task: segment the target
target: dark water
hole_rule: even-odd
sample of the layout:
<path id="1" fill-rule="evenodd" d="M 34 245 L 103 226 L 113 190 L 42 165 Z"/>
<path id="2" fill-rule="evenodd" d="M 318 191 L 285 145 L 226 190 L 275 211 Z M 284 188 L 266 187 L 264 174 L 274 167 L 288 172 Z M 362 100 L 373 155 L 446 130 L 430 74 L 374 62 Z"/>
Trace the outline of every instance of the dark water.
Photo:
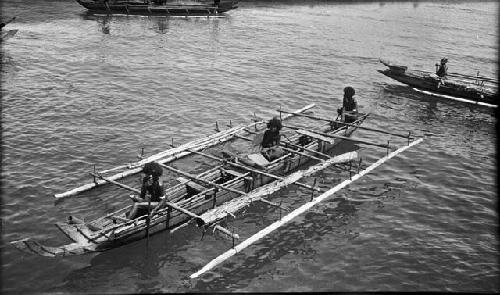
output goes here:
<path id="1" fill-rule="evenodd" d="M 18 15 L 18 19 L 8 26 L 20 32 L 2 46 L 2 290 L 6 293 L 103 293 L 244 291 L 412 291 L 499 292 L 497 187 L 495 116 L 489 108 L 476 108 L 457 102 L 441 101 L 414 91 L 378 73 L 380 56 L 415 68 L 433 70 L 435 62 L 447 55 L 451 71 L 497 77 L 498 11 L 497 2 L 427 2 L 338 4 L 325 2 L 246 2 L 223 18 L 203 19 L 89 16 L 75 1 L 7 1 L 2 2 L 3 16 Z M 89 181 L 88 173 L 95 163 L 99 169 L 134 161 L 142 146 L 148 155 L 165 149 L 172 139 L 179 144 L 212 133 L 215 121 L 249 122 L 254 112 L 268 118 L 279 105 L 292 110 L 316 102 L 316 115 L 332 116 L 340 103 L 344 86 L 353 85 L 363 111 L 372 113 L 365 126 L 415 133 L 426 138 L 423 143 L 387 163 L 325 202 L 197 280 L 190 281 L 188 276 L 231 246 L 230 242 L 201 235 L 199 229 L 188 227 L 173 234 L 164 233 L 108 252 L 63 259 L 38 257 L 21 253 L 5 244 L 19 238 L 34 237 L 54 246 L 68 241 L 53 225 L 71 214 L 90 218 L 121 207 L 128 192 L 106 187 L 54 205 L 53 195 Z M 276 209 L 258 203 L 228 225 L 245 239 L 280 216 Z M 309 192 L 291 186 L 280 193 L 287 205 L 297 206 L 309 198 Z M 342 175 L 334 169 L 319 174 L 324 190 L 334 186 Z M 368 164 L 386 152 L 366 147 L 359 152 Z M 208 164 L 202 158 L 184 160 L 180 167 L 202 169 Z M 361 130 L 355 135 L 373 141 L 386 141 L 385 137 Z M 138 186 L 138 177 L 131 177 L 127 183 Z"/>

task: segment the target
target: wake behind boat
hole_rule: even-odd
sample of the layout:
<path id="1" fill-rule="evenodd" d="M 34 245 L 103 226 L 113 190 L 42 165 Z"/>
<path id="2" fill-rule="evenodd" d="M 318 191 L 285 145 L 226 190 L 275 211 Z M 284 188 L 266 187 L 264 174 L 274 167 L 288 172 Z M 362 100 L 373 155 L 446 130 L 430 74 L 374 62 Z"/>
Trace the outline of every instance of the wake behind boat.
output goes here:
<path id="1" fill-rule="evenodd" d="M 145 0 L 76 0 L 79 4 L 83 6 L 93 13 L 116 14 L 164 16 L 212 16 L 229 11 L 238 7 L 238 1 L 234 0 L 227 0 L 187 1 Z"/>
<path id="2" fill-rule="evenodd" d="M 400 82 L 419 89 L 455 97 L 462 98 L 462 101 L 475 104 L 481 103 L 487 106 L 498 107 L 498 81 L 487 77 L 462 75 L 457 73 L 449 73 L 443 83 L 438 86 L 440 79 L 431 72 L 416 70 L 408 70 L 407 66 L 398 65 L 381 59 L 380 62 L 389 68 L 377 71 L 391 78 Z"/>
<path id="3" fill-rule="evenodd" d="M 263 130 L 264 121 L 259 121 L 246 125 L 240 125 L 159 153 L 137 162 L 98 172 L 91 173 L 94 177 L 94 182 L 54 196 L 59 199 L 66 198 L 107 183 L 138 194 L 142 191 L 116 181 L 116 180 L 145 170 L 146 166 L 154 162 L 162 169 L 180 177 L 165 190 L 160 201 L 145 213 L 136 217 L 131 217 L 127 213 L 133 205 L 125 206 L 113 212 L 87 222 L 70 215 L 68 221 L 55 224 L 72 242 L 61 246 L 47 246 L 29 238 L 11 242 L 14 247 L 25 252 L 49 257 L 74 255 L 107 250 L 137 240 L 147 238 L 152 234 L 166 230 L 175 231 L 189 224 L 195 224 L 205 232 L 209 230 L 220 233 L 234 242 L 239 239 L 239 235 L 222 226 L 228 216 L 232 218 L 244 208 L 255 202 L 262 202 L 270 206 L 289 211 L 280 204 L 269 200 L 266 197 L 290 185 L 295 185 L 312 193 L 322 193 L 317 199 L 312 196 L 310 201 L 319 202 L 402 151 L 422 141 L 422 139 L 415 140 L 410 134 L 404 135 L 362 126 L 369 114 L 362 114 L 351 124 L 304 114 L 315 105 L 310 105 L 290 113 L 280 109 L 281 122 L 292 119 L 303 119 L 308 121 L 328 123 L 309 128 L 301 127 L 297 125 L 282 125 L 292 134 L 284 135 L 285 140 L 278 144 L 284 153 L 274 159 L 267 159 L 260 153 L 251 152 L 255 140 L 254 135 L 259 135 Z M 339 144 L 346 141 L 387 149 L 387 156 L 362 170 L 361 161 L 354 163 L 358 156 L 356 152 L 342 152 L 339 148 Z M 323 191 L 316 186 L 316 181 L 311 185 L 300 180 L 330 167 L 336 167 L 339 172 L 349 172 L 349 177 L 334 190 Z M 384 143 L 375 143 L 350 137 L 358 128 L 404 138 L 409 144 L 389 153 L 395 146 Z M 216 165 L 198 174 L 173 168 L 172 163 L 180 159 L 198 154 Z M 221 145 L 230 141 L 239 141 L 239 148 L 243 151 L 236 157 L 228 157 L 223 153 L 210 153 L 202 150 Z M 249 159 L 254 159 L 254 165 L 249 164 Z M 293 214 L 299 214 L 306 209 L 301 209 Z"/>

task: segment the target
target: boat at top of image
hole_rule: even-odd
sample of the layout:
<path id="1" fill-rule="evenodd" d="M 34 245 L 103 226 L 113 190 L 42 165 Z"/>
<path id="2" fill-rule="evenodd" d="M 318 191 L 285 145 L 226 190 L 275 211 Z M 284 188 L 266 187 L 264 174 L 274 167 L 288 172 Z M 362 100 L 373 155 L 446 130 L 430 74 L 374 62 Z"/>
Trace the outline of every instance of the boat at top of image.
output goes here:
<path id="1" fill-rule="evenodd" d="M 442 97 L 452 98 L 446 96 L 450 96 L 464 99 L 460 100 L 470 103 L 494 107 L 498 107 L 498 80 L 477 75 L 472 76 L 455 73 L 448 73 L 445 79 L 441 79 L 432 72 L 417 70 L 409 70 L 407 66 L 398 65 L 388 61 L 380 59 L 381 63 L 388 67 L 388 69 L 377 71 L 391 78 L 400 82 L 416 88 L 440 94 L 447 95 Z"/>
<path id="2" fill-rule="evenodd" d="M 187 0 L 185 1 L 159 0 L 76 0 L 79 4 L 83 6 L 93 13 L 118 14 L 137 15 L 170 16 L 213 16 L 238 8 L 238 0 L 208 0 L 194 1 Z"/>
<path id="3" fill-rule="evenodd" d="M 270 121 L 257 120 L 250 124 L 241 124 L 221 132 L 216 124 L 218 133 L 171 148 L 138 161 L 99 172 L 93 172 L 94 181 L 63 193 L 55 195 L 56 199 L 68 198 L 105 184 L 112 184 L 127 191 L 141 194 L 141 190 L 124 184 L 116 180 L 147 170 L 155 164 L 157 175 L 162 175 L 165 170 L 180 178 L 175 179 L 175 183 L 167 187 L 160 200 L 154 204 L 145 201 L 136 204 L 149 208 L 133 218 L 130 214 L 133 204 L 126 205 L 128 196 L 124 198 L 123 208 L 89 221 L 69 215 L 67 222 L 56 223 L 56 227 L 64 233 L 72 242 L 61 246 L 46 246 L 30 238 L 14 241 L 10 244 L 24 252 L 50 257 L 75 255 L 108 250 L 134 241 L 148 238 L 152 234 L 167 230 L 172 232 L 190 224 L 196 225 L 204 231 L 216 232 L 233 241 L 233 249 L 239 251 L 253 242 L 249 239 L 235 247 L 234 243 L 240 236 L 223 226 L 227 217 L 234 218 L 244 208 L 255 202 L 261 202 L 280 210 L 291 211 L 280 203 L 265 198 L 291 184 L 319 195 L 278 221 L 284 223 L 336 192 L 401 152 L 422 141 L 411 136 L 362 126 L 369 114 L 360 114 L 354 122 L 347 123 L 304 114 L 316 105 L 312 104 L 298 110 L 288 112 L 280 109 L 279 118 L 275 117 Z M 261 142 L 265 126 L 269 127 L 273 120 L 279 122 L 280 129 L 286 130 L 277 145 L 282 153 L 273 158 L 266 157 L 261 151 L 255 151 L 256 143 Z M 369 166 L 360 164 L 356 150 L 347 152 L 338 145 L 346 141 L 386 149 L 385 156 Z M 337 168 L 339 175 L 348 174 L 343 181 L 328 191 L 319 190 L 315 180 L 311 185 L 300 180 L 331 167 Z M 402 138 L 406 144 L 398 147 L 387 142 L 377 143 L 350 137 L 358 128 Z M 173 166 L 181 158 L 194 156 L 202 157 L 213 166 L 200 173 L 181 170 Z M 300 118 L 308 122 L 323 122 L 319 125 L 308 127 L 283 122 Z M 195 277 L 232 255 L 224 252 L 223 259 L 206 266 L 203 271 L 192 275 Z M 224 151 L 221 145 L 231 142 L 231 146 L 237 146 L 238 153 Z M 282 225 L 278 224 L 264 233 L 258 232 L 255 240 Z M 217 149 L 210 151 L 203 151 L 213 147 Z"/>

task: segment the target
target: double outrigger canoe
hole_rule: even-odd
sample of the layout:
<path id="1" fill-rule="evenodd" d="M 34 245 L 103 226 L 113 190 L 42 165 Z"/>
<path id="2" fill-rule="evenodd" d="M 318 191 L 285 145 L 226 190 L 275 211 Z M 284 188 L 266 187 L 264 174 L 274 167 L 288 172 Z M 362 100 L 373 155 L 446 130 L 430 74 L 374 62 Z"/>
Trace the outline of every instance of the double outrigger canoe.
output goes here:
<path id="1" fill-rule="evenodd" d="M 438 86 L 439 79 L 433 73 L 419 70 L 408 70 L 407 66 L 398 65 L 381 59 L 380 62 L 389 68 L 377 71 L 397 81 L 422 90 L 427 90 L 434 93 L 443 94 L 448 98 L 458 100 L 471 103 L 494 107 L 498 107 L 498 80 L 480 76 L 471 76 L 455 73 L 449 73 L 444 81 L 444 85 Z"/>
<path id="2" fill-rule="evenodd" d="M 115 181 L 121 178 L 140 172 L 144 163 L 157 162 L 166 170 L 181 176 L 177 179 L 178 183 L 167 188 L 163 197 L 159 204 L 147 214 L 130 220 L 125 216 L 131 206 L 126 206 L 114 212 L 88 222 L 70 216 L 67 222 L 55 224 L 72 242 L 61 246 L 47 246 L 29 238 L 11 242 L 14 247 L 25 252 L 49 257 L 75 255 L 108 250 L 165 230 L 174 231 L 193 223 L 205 231 L 212 229 L 233 240 L 233 248 L 191 277 L 195 277 L 216 265 L 309 208 L 401 152 L 422 141 L 410 136 L 361 126 L 369 114 L 363 114 L 354 123 L 344 123 L 303 113 L 315 106 L 313 104 L 292 112 L 279 110 L 283 121 L 296 117 L 328 122 L 328 124 L 309 129 L 291 125 L 283 125 L 294 132 L 279 144 L 285 153 L 279 158 L 256 167 L 247 165 L 245 161 L 233 161 L 222 156 L 208 153 L 202 150 L 234 140 L 241 140 L 251 147 L 253 139 L 249 135 L 261 134 L 265 121 L 256 121 L 248 125 L 240 125 L 159 153 L 137 162 L 94 173 L 94 182 L 54 196 L 58 199 L 66 198 L 107 183 L 113 184 L 138 194 L 140 190 Z M 281 205 L 264 198 L 289 185 L 294 185 L 322 194 L 289 214 L 275 224 L 235 247 L 234 242 L 239 236 L 220 225 L 229 216 L 234 217 L 240 210 L 255 202 L 261 202 L 282 209 Z M 361 161 L 359 161 L 358 172 L 353 177 L 350 169 L 358 156 L 356 152 L 349 152 L 338 155 L 331 156 L 338 144 L 346 140 L 387 149 L 387 155 L 360 172 Z M 323 192 L 315 184 L 311 185 L 299 181 L 303 178 L 333 166 L 350 172 L 350 177 L 329 191 Z M 221 163 L 197 175 L 177 169 L 168 164 L 188 155 L 199 155 Z M 389 153 L 394 146 L 387 144 L 370 142 L 350 137 L 356 129 L 363 129 L 406 138 L 409 144 Z M 103 175 L 122 170 L 111 176 Z"/>
<path id="3" fill-rule="evenodd" d="M 220 0 L 218 4 L 213 1 L 157 1 L 135 0 L 77 0 L 78 3 L 88 9 L 92 13 L 119 14 L 136 15 L 169 16 L 213 16 L 238 8 L 238 1 L 234 0 Z"/>

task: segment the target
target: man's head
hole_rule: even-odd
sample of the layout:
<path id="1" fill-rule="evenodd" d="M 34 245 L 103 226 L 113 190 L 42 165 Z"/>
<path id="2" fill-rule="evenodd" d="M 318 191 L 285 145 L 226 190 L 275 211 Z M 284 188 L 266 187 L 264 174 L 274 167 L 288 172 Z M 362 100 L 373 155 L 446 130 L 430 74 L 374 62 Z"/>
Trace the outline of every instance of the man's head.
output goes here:
<path id="1" fill-rule="evenodd" d="M 347 97 L 351 97 L 355 95 L 355 91 L 353 87 L 348 86 L 344 88 L 344 96 Z"/>
<path id="2" fill-rule="evenodd" d="M 271 130 L 273 131 L 277 131 L 281 130 L 282 126 L 282 124 L 280 120 L 275 116 L 267 123 L 267 127 Z"/>
<path id="3" fill-rule="evenodd" d="M 162 167 L 157 163 L 155 162 L 148 162 L 150 163 L 146 163 L 143 168 L 142 171 L 146 176 L 152 176 L 155 180 L 155 178 L 159 178 L 162 175 L 163 171 Z"/>

